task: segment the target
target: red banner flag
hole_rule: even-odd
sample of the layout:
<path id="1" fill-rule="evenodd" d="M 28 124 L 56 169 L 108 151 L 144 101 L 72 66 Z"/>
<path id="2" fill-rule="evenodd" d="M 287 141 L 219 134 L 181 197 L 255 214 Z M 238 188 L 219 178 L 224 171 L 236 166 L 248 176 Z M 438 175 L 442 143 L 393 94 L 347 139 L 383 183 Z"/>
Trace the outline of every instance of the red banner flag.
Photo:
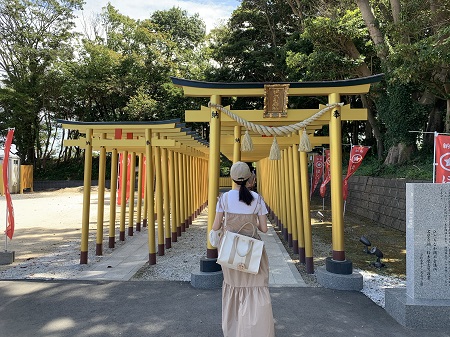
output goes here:
<path id="1" fill-rule="evenodd" d="M 313 180 L 311 185 L 310 198 L 315 190 L 323 174 L 323 170 L 324 156 L 322 155 L 316 155 L 314 156 L 313 165 Z"/>
<path id="2" fill-rule="evenodd" d="M 7 220 L 8 224 L 5 232 L 9 239 L 12 239 L 14 232 L 14 211 L 11 196 L 9 189 L 8 182 L 9 154 L 13 138 L 14 133 L 14 129 L 9 129 L 6 139 L 4 151 L 3 168 L 3 175 L 4 193 L 6 198 L 7 210 Z"/>
<path id="3" fill-rule="evenodd" d="M 326 190 L 326 186 L 331 179 L 330 164 L 330 150 L 328 149 L 326 150 L 325 151 L 325 176 L 323 181 L 320 187 L 320 194 L 322 198 L 325 196 Z"/>
<path id="4" fill-rule="evenodd" d="M 117 200 L 117 205 L 121 205 L 121 201 L 122 185 L 122 177 L 124 161 L 123 154 L 119 153 L 119 170 L 118 179 Z M 127 177 L 126 182 L 127 180 L 126 189 L 126 203 L 129 199 L 130 193 L 130 170 L 131 158 L 131 154 L 128 154 L 127 159 Z"/>
<path id="5" fill-rule="evenodd" d="M 348 167 L 347 174 L 343 181 L 343 199 L 346 200 L 348 195 L 348 180 L 353 173 L 358 169 L 361 164 L 363 159 L 370 148 L 371 147 L 361 146 L 353 146 L 350 153 L 349 163 Z"/>
<path id="6" fill-rule="evenodd" d="M 446 135 L 437 135 L 435 138 L 435 169 L 436 167 L 435 176 L 435 183 L 450 183 L 450 136 Z"/>

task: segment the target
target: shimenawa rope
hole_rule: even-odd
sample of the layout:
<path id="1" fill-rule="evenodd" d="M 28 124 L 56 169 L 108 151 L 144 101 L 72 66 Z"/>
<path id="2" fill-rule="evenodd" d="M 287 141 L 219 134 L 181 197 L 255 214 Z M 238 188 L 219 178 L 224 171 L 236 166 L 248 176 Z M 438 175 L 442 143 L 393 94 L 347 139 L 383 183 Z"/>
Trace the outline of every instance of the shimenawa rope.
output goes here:
<path id="1" fill-rule="evenodd" d="M 270 153 L 270 159 L 277 160 L 281 158 L 277 141 L 276 140 L 276 136 L 282 136 L 291 134 L 303 129 L 303 133 L 300 136 L 299 151 L 307 152 L 311 151 L 311 145 L 306 132 L 306 127 L 314 121 L 321 117 L 324 113 L 338 106 L 343 106 L 343 103 L 339 103 L 327 104 L 327 106 L 303 121 L 294 124 L 283 126 L 273 127 L 252 123 L 236 115 L 221 105 L 209 102 L 207 106 L 215 108 L 226 114 L 240 125 L 245 127 L 247 130 L 246 130 L 242 144 L 242 151 L 250 151 L 254 148 L 248 130 L 252 131 L 259 134 L 267 136 L 275 136 Z"/>

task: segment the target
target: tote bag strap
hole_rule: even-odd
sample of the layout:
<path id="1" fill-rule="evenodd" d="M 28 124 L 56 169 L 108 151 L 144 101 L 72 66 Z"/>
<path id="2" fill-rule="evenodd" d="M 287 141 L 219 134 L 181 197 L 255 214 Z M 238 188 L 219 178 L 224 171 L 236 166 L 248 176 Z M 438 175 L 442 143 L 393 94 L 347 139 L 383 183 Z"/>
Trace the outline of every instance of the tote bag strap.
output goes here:
<path id="1" fill-rule="evenodd" d="M 250 225 L 253 227 L 253 232 L 252 237 L 255 237 L 257 234 L 257 228 L 254 224 L 250 222 L 246 222 L 245 224 L 241 226 L 241 228 L 235 233 L 239 233 L 245 226 Z"/>
<path id="2" fill-rule="evenodd" d="M 224 200 L 225 198 L 223 207 L 224 209 L 224 229 L 226 229 L 227 219 L 228 200 L 228 192 L 225 192 L 222 196 L 222 197 Z"/>
<path id="3" fill-rule="evenodd" d="M 254 214 L 258 214 L 259 211 L 262 206 L 261 205 L 261 199 L 262 199 L 260 195 L 258 195 L 258 197 L 254 212 L 252 213 Z"/>
<path id="4" fill-rule="evenodd" d="M 240 253 L 237 246 L 239 240 L 239 236 L 235 236 L 233 242 L 233 243 L 229 257 L 228 262 L 229 264 L 233 264 L 234 260 L 235 254 L 239 255 L 241 257 L 245 257 L 245 260 L 244 265 L 245 269 L 248 269 L 252 255 L 252 251 L 254 242 L 250 239 L 248 243 L 247 251 L 243 254 Z"/>

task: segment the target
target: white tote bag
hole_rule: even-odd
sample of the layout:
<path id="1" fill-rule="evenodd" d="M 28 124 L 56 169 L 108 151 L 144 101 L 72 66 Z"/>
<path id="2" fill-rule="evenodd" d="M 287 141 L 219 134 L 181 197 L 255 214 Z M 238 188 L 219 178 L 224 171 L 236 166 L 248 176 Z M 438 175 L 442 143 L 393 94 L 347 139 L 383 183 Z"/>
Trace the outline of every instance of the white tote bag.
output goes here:
<path id="1" fill-rule="evenodd" d="M 259 270 L 264 244 L 264 242 L 255 238 L 228 231 L 226 231 L 222 240 L 222 241 L 217 262 L 218 263 L 225 267 L 253 274 L 257 274 Z M 248 222 L 248 225 L 255 226 Z M 246 223 L 241 229 L 246 225 Z"/>

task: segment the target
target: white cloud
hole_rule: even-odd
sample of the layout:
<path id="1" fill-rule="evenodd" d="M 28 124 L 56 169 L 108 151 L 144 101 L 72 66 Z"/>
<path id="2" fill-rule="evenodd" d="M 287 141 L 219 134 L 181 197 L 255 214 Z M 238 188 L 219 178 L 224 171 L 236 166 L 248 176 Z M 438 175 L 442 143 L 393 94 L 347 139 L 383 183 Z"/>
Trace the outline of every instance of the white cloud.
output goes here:
<path id="1" fill-rule="evenodd" d="M 154 11 L 161 10 L 166 10 L 176 6 L 187 11 L 190 16 L 197 12 L 204 21 L 208 32 L 217 25 L 224 22 L 230 17 L 233 10 L 237 8 L 240 2 L 239 0 L 222 0 L 220 1 L 208 0 L 136 0 L 132 1 L 126 0 L 86 0 L 83 14 L 85 18 L 90 18 L 94 14 L 100 13 L 102 8 L 106 6 L 109 1 L 120 13 L 135 19 L 144 19 L 149 17 Z"/>

